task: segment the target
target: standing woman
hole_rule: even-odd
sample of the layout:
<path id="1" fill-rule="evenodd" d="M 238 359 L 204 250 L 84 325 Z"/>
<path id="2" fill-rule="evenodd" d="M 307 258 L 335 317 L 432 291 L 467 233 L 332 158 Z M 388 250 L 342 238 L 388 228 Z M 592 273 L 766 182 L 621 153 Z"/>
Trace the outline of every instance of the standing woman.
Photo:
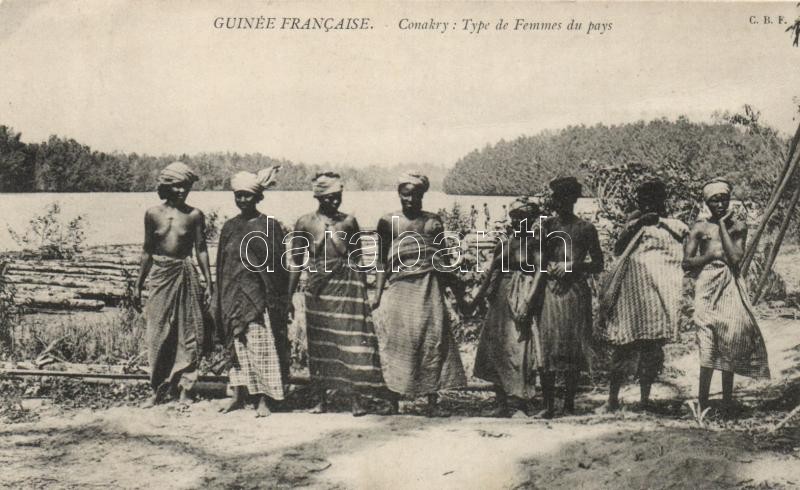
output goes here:
<path id="1" fill-rule="evenodd" d="M 534 226 L 540 214 L 539 206 L 526 198 L 519 198 L 511 204 L 509 212 L 512 236 L 503 235 L 494 250 L 493 260 L 469 309 L 473 309 L 488 294 L 490 304 L 480 337 L 476 358 L 474 372 L 475 377 L 494 383 L 495 387 L 497 406 L 493 414 L 504 417 L 509 415 L 508 397 L 527 406 L 535 393 L 536 350 L 539 335 L 531 335 L 533 298 L 542 280 L 542 273 L 537 268 L 539 263 L 538 240 L 534 238 Z"/>
<path id="2" fill-rule="evenodd" d="M 145 216 L 145 235 L 140 272 L 134 291 L 134 303 L 140 306 L 142 289 L 149 274 L 149 296 L 146 307 L 147 341 L 151 372 L 151 384 L 154 394 L 144 406 L 149 407 L 161 401 L 165 391 L 174 392 L 179 389 L 181 402 L 189 402 L 191 392 L 197 379 L 196 369 L 203 349 L 209 337 L 203 315 L 204 300 L 207 305 L 212 297 L 212 285 L 205 233 L 205 220 L 202 211 L 185 204 L 193 183 L 199 179 L 188 166 L 181 162 L 174 162 L 163 169 L 158 176 L 158 195 L 164 202 L 147 210 Z M 191 259 L 193 249 L 197 255 L 197 260 L 206 283 L 204 295 Z"/>
<path id="3" fill-rule="evenodd" d="M 292 249 L 295 266 L 290 273 L 289 292 L 291 298 L 299 282 L 302 262 L 307 252 L 310 261 L 305 308 L 310 373 L 312 384 L 318 394 L 319 404 L 311 411 L 321 413 L 327 410 L 327 390 L 339 390 L 351 396 L 353 416 L 359 416 L 367 414 L 361 403 L 361 394 L 377 394 L 385 391 L 380 365 L 378 341 L 374 331 L 364 272 L 360 271 L 361 249 L 359 225 L 354 216 L 339 211 L 343 188 L 340 176 L 332 171 L 317 174 L 313 181 L 314 196 L 318 202 L 317 211 L 302 216 L 296 223 L 292 243 Z"/>
<path id="4" fill-rule="evenodd" d="M 642 408 L 648 408 L 651 386 L 663 368 L 664 360 L 663 345 L 678 339 L 680 306 L 682 294 L 683 271 L 681 265 L 683 250 L 682 242 L 688 233 L 688 227 L 679 220 L 668 218 L 666 210 L 667 188 L 661 180 L 650 180 L 641 184 L 636 191 L 637 210 L 629 217 L 627 225 L 615 244 L 614 254 L 618 257 L 600 290 L 600 318 L 596 326 L 595 336 L 612 347 L 611 366 L 609 370 L 609 395 L 606 410 L 611 411 L 619 409 L 619 393 L 627 374 L 631 371 L 635 372 L 640 384 L 640 403 Z"/>
<path id="5" fill-rule="evenodd" d="M 429 188 L 428 178 L 422 174 L 403 174 L 397 183 L 402 210 L 388 214 L 380 219 L 377 226 L 379 250 L 374 308 L 381 307 L 376 319 L 381 347 L 381 361 L 386 385 L 393 392 L 410 397 L 427 395 L 429 415 L 433 415 L 436 407 L 438 391 L 461 388 L 466 385 L 466 378 L 456 343 L 452 335 L 445 296 L 445 287 L 449 285 L 463 309 L 463 289 L 452 273 L 448 272 L 438 256 L 444 247 L 434 239 L 445 230 L 439 215 L 422 210 L 423 195 Z"/>
<path id="6" fill-rule="evenodd" d="M 770 375 L 766 347 L 749 299 L 747 288 L 740 276 L 739 267 L 746 247 L 747 225 L 734 217 L 730 208 L 731 186 L 727 181 L 717 179 L 706 184 L 703 189 L 703 198 L 711 213 L 710 219 L 698 221 L 691 229 L 684 248 L 683 269 L 696 275 L 693 322 L 696 326 L 700 357 L 699 402 L 701 409 L 708 407 L 710 386 L 714 370 L 721 370 L 724 411 L 729 412 L 733 409 L 733 387 L 735 374 L 755 378 L 769 379 Z"/>
<path id="7" fill-rule="evenodd" d="M 255 206 L 263 199 L 263 191 L 273 184 L 278 167 L 271 167 L 254 174 L 240 171 L 231 180 L 231 185 L 240 214 L 226 222 L 221 229 L 217 259 L 217 311 L 220 336 L 229 349 L 233 362 L 229 377 L 234 396 L 229 406 L 222 410 L 226 413 L 244 407 L 247 394 L 258 398 L 256 417 L 264 417 L 270 414 L 268 401 L 284 399 L 284 385 L 288 380 L 288 346 L 287 325 L 288 299 L 286 293 L 288 282 L 288 271 L 282 264 L 284 232 L 277 221 L 260 213 Z"/>
<path id="8" fill-rule="evenodd" d="M 573 177 L 562 177 L 550 182 L 553 204 L 556 215 L 544 222 L 543 246 L 544 260 L 547 264 L 547 277 L 542 306 L 537 316 L 537 325 L 542 348 L 542 355 L 538 362 L 541 368 L 541 383 L 545 408 L 539 415 L 548 418 L 554 415 L 556 373 L 563 372 L 565 379 L 564 413 L 573 413 L 580 372 L 589 368 L 584 353 L 592 331 L 592 295 L 587 280 L 587 275 L 602 272 L 604 260 L 596 228 L 591 223 L 576 216 L 573 209 L 582 192 L 582 185 Z"/>

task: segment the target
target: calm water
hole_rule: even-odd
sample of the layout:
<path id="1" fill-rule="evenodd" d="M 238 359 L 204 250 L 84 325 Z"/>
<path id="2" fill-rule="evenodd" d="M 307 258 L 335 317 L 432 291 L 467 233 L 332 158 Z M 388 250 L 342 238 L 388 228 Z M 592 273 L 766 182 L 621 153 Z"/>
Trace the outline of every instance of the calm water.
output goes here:
<path id="1" fill-rule="evenodd" d="M 139 193 L 56 193 L 0 194 L 0 250 L 11 250 L 19 248 L 8 232 L 9 227 L 19 232 L 26 229 L 31 218 L 42 213 L 47 205 L 53 202 L 59 202 L 65 220 L 84 214 L 86 225 L 87 245 L 138 243 L 142 241 L 144 212 L 149 207 L 160 203 L 155 192 Z M 355 215 L 363 229 L 373 229 L 383 214 L 400 208 L 396 192 L 390 191 L 345 192 L 341 210 Z M 316 202 L 310 191 L 274 191 L 266 193 L 258 208 L 265 214 L 272 215 L 291 227 L 298 217 L 316 208 Z M 479 196 L 455 196 L 437 192 L 430 192 L 425 195 L 424 206 L 427 210 L 435 211 L 441 208 L 449 209 L 457 201 L 467 212 L 473 203 L 480 212 L 477 221 L 479 230 L 483 225 L 484 219 L 482 208 L 484 202 L 488 204 L 492 221 L 502 219 L 502 205 L 512 202 L 511 197 Z M 189 196 L 186 202 L 205 211 L 217 211 L 221 217 L 232 217 L 238 213 L 231 191 L 194 191 Z M 580 201 L 578 208 L 592 208 L 591 199 Z"/>

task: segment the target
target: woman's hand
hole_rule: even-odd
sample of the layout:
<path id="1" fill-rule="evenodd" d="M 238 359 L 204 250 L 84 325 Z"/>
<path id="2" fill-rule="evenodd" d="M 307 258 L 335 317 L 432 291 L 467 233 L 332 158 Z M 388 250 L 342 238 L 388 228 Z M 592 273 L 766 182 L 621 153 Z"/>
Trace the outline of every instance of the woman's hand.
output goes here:
<path id="1" fill-rule="evenodd" d="M 548 274 L 552 275 L 558 279 L 564 279 L 568 271 L 572 271 L 572 262 L 558 262 L 548 268 Z"/>
<path id="2" fill-rule="evenodd" d="M 210 283 L 206 286 L 204 296 L 204 300 L 206 305 L 210 305 L 212 304 L 213 294 L 213 287 L 211 283 L 209 282 Z"/>
<path id="3" fill-rule="evenodd" d="M 131 299 L 133 308 L 140 313 L 142 310 L 142 288 L 140 285 L 136 285 L 133 290 Z"/>

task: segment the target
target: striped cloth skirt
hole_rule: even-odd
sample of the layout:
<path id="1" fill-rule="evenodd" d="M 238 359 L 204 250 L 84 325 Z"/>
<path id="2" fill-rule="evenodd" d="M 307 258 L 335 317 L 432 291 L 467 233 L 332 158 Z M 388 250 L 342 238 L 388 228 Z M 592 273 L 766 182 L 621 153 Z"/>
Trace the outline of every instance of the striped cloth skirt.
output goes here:
<path id="1" fill-rule="evenodd" d="M 457 389 L 466 386 L 466 378 L 457 346 L 452 334 L 443 288 L 435 272 L 428 272 L 392 280 L 383 295 L 381 306 L 376 317 L 377 328 L 381 346 L 381 357 L 384 376 L 388 389 L 409 397 L 434 393 L 440 390 Z"/>
<path id="2" fill-rule="evenodd" d="M 229 384 L 233 387 L 246 387 L 250 395 L 262 394 L 276 400 L 282 400 L 284 396 L 284 386 L 281 374 L 281 367 L 274 336 L 269 321 L 269 316 L 264 314 L 265 324 L 249 323 L 244 342 L 239 339 L 234 339 L 234 345 L 237 361 L 229 373 Z"/>
<path id="3" fill-rule="evenodd" d="M 555 291 L 556 281 L 548 278 L 541 308 L 537 315 L 533 330 L 539 340 L 536 365 L 541 371 L 572 371 L 589 369 L 584 349 L 588 347 L 588 339 L 592 329 L 592 298 L 590 288 L 584 279 L 571 280 L 566 292 L 559 294 Z"/>
<path id="4" fill-rule="evenodd" d="M 307 291 L 305 299 L 309 365 L 312 381 L 321 387 L 349 392 L 380 391 L 385 388 L 381 372 L 378 341 L 374 330 L 365 282 L 362 274 L 347 267 L 341 267 L 313 293 Z"/>
<path id="5" fill-rule="evenodd" d="M 730 268 L 722 261 L 714 261 L 703 269 L 697 279 L 695 287 L 695 307 L 693 321 L 696 327 L 701 366 L 714 369 L 733 372 L 739 375 L 755 378 L 770 378 L 766 347 L 751 307 L 748 294 L 743 282 L 731 272 Z"/>

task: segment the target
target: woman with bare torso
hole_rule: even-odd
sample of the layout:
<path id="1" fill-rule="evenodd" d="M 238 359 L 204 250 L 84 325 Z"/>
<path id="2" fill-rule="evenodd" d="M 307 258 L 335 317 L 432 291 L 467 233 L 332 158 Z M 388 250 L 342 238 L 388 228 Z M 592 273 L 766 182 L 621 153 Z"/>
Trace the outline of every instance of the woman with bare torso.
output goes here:
<path id="1" fill-rule="evenodd" d="M 710 219 L 698 221 L 691 229 L 684 248 L 683 268 L 696 275 L 693 322 L 696 326 L 700 357 L 699 402 L 701 409 L 707 407 L 711 382 L 714 370 L 722 371 L 723 403 L 726 410 L 732 409 L 734 374 L 757 378 L 770 378 L 765 344 L 750 303 L 746 285 L 739 275 L 739 266 L 744 254 L 747 235 L 746 223 L 734 218 L 730 205 L 731 186 L 727 181 L 715 180 L 703 187 L 703 197 L 711 213 Z"/>
<path id="2" fill-rule="evenodd" d="M 511 204 L 509 215 L 511 223 L 509 235 L 502 236 L 495 249 L 492 261 L 472 302 L 471 310 L 488 295 L 490 305 L 481 331 L 474 369 L 475 377 L 494 383 L 497 405 L 493 416 L 509 416 L 509 397 L 515 402 L 516 408 L 526 411 L 535 393 L 535 379 L 538 338 L 532 331 L 532 317 L 534 297 L 542 280 L 542 273 L 539 269 L 538 233 L 534 234 L 534 226 L 540 215 L 540 207 L 526 198 L 519 198 Z"/>
<path id="3" fill-rule="evenodd" d="M 147 406 L 160 402 L 166 390 L 174 392 L 179 389 L 181 401 L 188 402 L 197 376 L 196 370 L 199 359 L 210 339 L 203 312 L 204 304 L 209 304 L 212 289 L 210 269 L 205 234 L 205 219 L 201 211 L 186 204 L 186 199 L 197 176 L 183 162 L 174 162 L 163 169 L 158 178 L 158 195 L 164 202 L 147 210 L 145 217 L 145 235 L 140 272 L 134 291 L 134 303 L 141 304 L 142 290 L 149 275 L 149 294 L 146 308 L 148 352 L 151 370 L 151 385 L 155 393 Z M 193 250 L 197 255 L 197 260 L 206 283 L 205 294 L 201 287 L 191 257 Z"/>
<path id="4" fill-rule="evenodd" d="M 295 226 L 292 248 L 295 267 L 290 276 L 289 295 L 293 294 L 299 282 L 301 266 L 307 255 L 309 261 L 307 290 L 305 296 L 305 308 L 310 374 L 320 402 L 312 411 L 318 414 L 327 410 L 327 390 L 337 390 L 350 395 L 353 416 L 359 416 L 367 414 L 361 403 L 361 395 L 367 393 L 376 394 L 385 390 L 380 366 L 378 341 L 374 331 L 367 291 L 365 273 L 360 270 L 361 248 L 359 225 L 354 216 L 340 212 L 343 186 L 339 175 L 332 172 L 317 174 L 312 184 L 315 197 L 318 201 L 318 209 L 299 218 Z"/>
<path id="5" fill-rule="evenodd" d="M 584 352 L 592 327 L 592 295 L 586 278 L 589 274 L 602 272 L 603 268 L 603 257 L 596 228 L 591 223 L 575 216 L 574 207 L 582 192 L 582 186 L 573 176 L 556 179 L 550 183 L 556 215 L 545 222 L 542 239 L 544 243 L 544 260 L 547 264 L 547 277 L 542 306 L 537 316 L 537 325 L 541 346 L 541 356 L 538 360 L 545 408 L 539 414 L 544 417 L 554 416 L 555 381 L 557 372 L 563 372 L 565 377 L 564 411 L 569 414 L 575 411 L 574 403 L 580 372 L 588 367 Z"/>
<path id="6" fill-rule="evenodd" d="M 444 289 L 448 285 L 456 296 L 459 306 L 464 309 L 463 290 L 442 259 L 443 244 L 435 240 L 444 229 L 440 216 L 422 210 L 422 199 L 429 186 L 427 176 L 416 174 L 405 174 L 397 181 L 402 210 L 382 217 L 377 226 L 379 241 L 379 257 L 374 308 L 380 308 L 375 320 L 381 345 L 381 362 L 387 387 L 396 393 L 410 397 L 427 394 L 430 414 L 434 413 L 438 391 L 461 388 L 467 384 L 457 346 L 451 332 Z"/>

